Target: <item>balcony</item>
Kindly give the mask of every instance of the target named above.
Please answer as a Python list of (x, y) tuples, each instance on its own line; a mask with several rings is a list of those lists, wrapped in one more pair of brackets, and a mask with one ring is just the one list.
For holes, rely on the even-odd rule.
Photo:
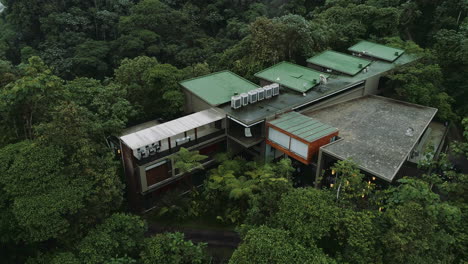
[(250, 131), (250, 136), (247, 136), (246, 127), (243, 126), (229, 119), (229, 126), (227, 134), (233, 140), (240, 144), (245, 148), (249, 148), (263, 141), (265, 137), (264, 136), (264, 123), (260, 123), (249, 127)]
[(179, 151), (181, 147), (188, 148), (202, 144), (209, 141), (213, 139), (220, 138), (225, 135), (225, 130), (212, 127), (201, 127), (201, 129), (197, 129), (196, 136), (194, 130), (186, 133), (188, 135), (184, 137), (190, 137), (190, 140), (184, 143), (180, 144), (176, 144), (176, 140), (171, 138), (167, 139), (161, 141), (160, 150), (153, 155), (150, 155), (149, 157), (138, 160), (136, 160), (138, 165), (143, 165), (150, 162), (167, 156), (175, 153)]

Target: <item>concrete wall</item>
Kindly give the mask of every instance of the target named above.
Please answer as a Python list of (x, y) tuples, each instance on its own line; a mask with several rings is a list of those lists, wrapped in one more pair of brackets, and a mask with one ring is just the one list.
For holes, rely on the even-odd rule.
[(211, 105), (201, 99), (197, 96), (192, 93), (191, 92), (184, 89), (184, 94), (185, 100), (184, 109), (185, 113), (189, 114), (192, 113), (208, 109), (212, 107)]
[(307, 112), (312, 110), (316, 110), (322, 108), (347, 101), (357, 98), (361, 97), (366, 94), (365, 93), (365, 86), (363, 85), (364, 86), (359, 86), (359, 87), (339, 95), (333, 96), (330, 98), (328, 98), (321, 102), (312, 104), (311, 106), (300, 111), (301, 113), (303, 112)]
[(365, 83), (365, 88), (364, 95), (374, 95), (379, 93), (378, 88), (379, 82), (381, 75), (377, 75), (367, 79)]

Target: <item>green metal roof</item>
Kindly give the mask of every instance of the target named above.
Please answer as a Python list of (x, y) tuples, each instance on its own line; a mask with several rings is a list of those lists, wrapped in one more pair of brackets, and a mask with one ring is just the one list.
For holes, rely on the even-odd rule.
[(259, 86), (229, 71), (222, 71), (220, 72), (212, 73), (207, 75), (186, 80), (179, 82), (183, 87), (193, 93), (213, 106), (216, 106), (230, 101), (232, 96), (236, 93), (245, 93), (251, 90), (258, 88)]
[(350, 51), (364, 54), (367, 56), (376, 58), (381, 59), (392, 62), (396, 60), (400, 56), (404, 53), (404, 50), (399, 49), (367, 41), (362, 41), (347, 49)]
[(274, 120), (268, 123), (285, 131), (305, 140), (311, 142), (335, 132), (339, 129), (330, 126), (310, 117), (306, 116), (294, 111), (291, 111)]
[(320, 73), (327, 77), (329, 76), (306, 67), (287, 62), (281, 62), (279, 63), (259, 72), (255, 74), (256, 77), (264, 79), (269, 81), (278, 83), (284, 86), (299, 92), (305, 92), (317, 85), (320, 81)]
[(337, 52), (333, 51), (325, 51), (313, 57), (308, 59), (307, 62), (347, 74), (354, 75), (358, 73), (365, 67), (371, 63), (371, 61), (360, 58), (342, 53)]

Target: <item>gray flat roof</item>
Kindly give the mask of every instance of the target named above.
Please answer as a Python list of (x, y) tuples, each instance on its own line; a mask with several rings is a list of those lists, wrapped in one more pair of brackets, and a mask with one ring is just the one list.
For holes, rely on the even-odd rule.
[(267, 118), (274, 117), (276, 113), (281, 113), (294, 108), (326, 97), (337, 92), (343, 91), (355, 84), (363, 81), (371, 77), (388, 72), (398, 66), (413, 62), (419, 58), (410, 54), (405, 53), (392, 63), (383, 61), (373, 61), (369, 66), (369, 72), (362, 71), (354, 76), (332, 75), (328, 78), (328, 83), (325, 85), (321, 84), (316, 86), (305, 93), (305, 96), (301, 93), (296, 92), (289, 89), (280, 88), (280, 95), (245, 106), (238, 109), (232, 109), (230, 105), (226, 104), (217, 106), (228, 115), (245, 124), (249, 125)]
[[(434, 108), (412, 104), (378, 96), (366, 96), (360, 98), (302, 114), (312, 117), (339, 129), (339, 135), (342, 139), (321, 147), (324, 152), (341, 159), (351, 159), (355, 162), (364, 170), (386, 181), (391, 182), (438, 110)], [(412, 136), (405, 135), (410, 126), (414, 131)]]

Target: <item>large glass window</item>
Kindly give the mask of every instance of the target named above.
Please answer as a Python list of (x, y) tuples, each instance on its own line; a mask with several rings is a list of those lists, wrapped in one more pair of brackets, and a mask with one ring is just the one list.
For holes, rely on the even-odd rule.
[(291, 146), (290, 150), (300, 156), (306, 159), (308, 154), (308, 145), (300, 141), (293, 138), (291, 138)]
[(270, 127), (268, 136), (269, 140), (270, 140), (283, 147), (287, 149), (289, 149), (290, 136), (289, 138), (289, 136), (278, 131)]

